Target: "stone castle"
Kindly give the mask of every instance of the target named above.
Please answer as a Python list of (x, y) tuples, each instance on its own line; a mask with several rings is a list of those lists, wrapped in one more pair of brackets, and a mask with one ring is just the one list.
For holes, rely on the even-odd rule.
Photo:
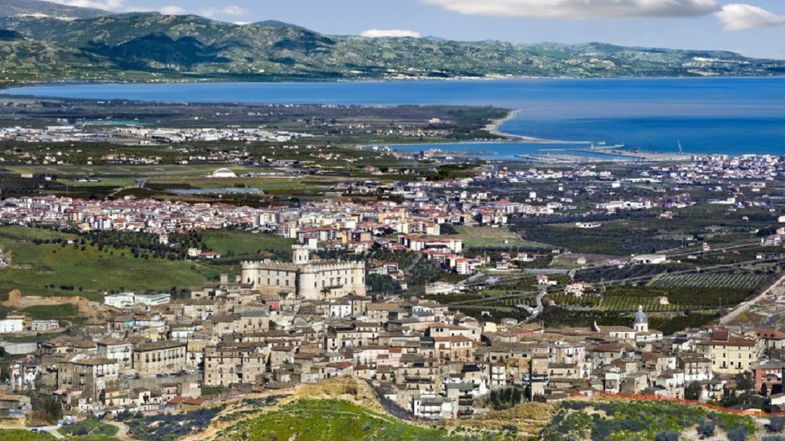
[(293, 293), (302, 298), (314, 300), (325, 300), (355, 295), (366, 296), (365, 277), (366, 267), (365, 262), (321, 261), (310, 261), (310, 250), (307, 246), (293, 245), (293, 262), (278, 262), (269, 260), (261, 261), (247, 261), (242, 263), (241, 278), (242, 283), (252, 285), (255, 290), (271, 294)]

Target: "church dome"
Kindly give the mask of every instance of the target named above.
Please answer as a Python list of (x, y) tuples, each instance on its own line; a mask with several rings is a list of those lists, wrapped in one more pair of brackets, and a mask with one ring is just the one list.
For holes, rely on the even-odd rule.
[(648, 319), (647, 315), (643, 312), (643, 308), (642, 305), (639, 305), (638, 311), (635, 315), (634, 319), (634, 323), (638, 324), (639, 323), (648, 323)]

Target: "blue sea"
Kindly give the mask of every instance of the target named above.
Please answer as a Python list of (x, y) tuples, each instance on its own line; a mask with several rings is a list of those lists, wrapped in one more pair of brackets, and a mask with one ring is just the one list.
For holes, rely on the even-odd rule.
[(490, 105), (519, 110), (518, 116), (502, 125), (503, 131), (518, 135), (575, 142), (618, 144), (647, 151), (679, 152), (679, 143), (684, 153), (720, 153), (729, 154), (764, 153), (785, 155), (785, 78), (772, 78), (617, 79), (526, 79), (504, 80), (351, 82), (299, 83), (219, 83), (50, 85), (15, 88), (0, 92), (5, 94), (92, 99), (119, 99), (173, 102), (198, 102), (383, 105), (414, 104), (420, 105), (443, 104)]

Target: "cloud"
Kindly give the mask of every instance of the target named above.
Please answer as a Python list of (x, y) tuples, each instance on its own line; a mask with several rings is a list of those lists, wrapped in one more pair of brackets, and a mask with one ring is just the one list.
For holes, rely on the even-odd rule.
[(360, 34), (362, 37), (373, 38), (403, 38), (407, 37), (414, 38), (420, 38), (421, 34), (418, 32), (408, 30), (396, 29), (371, 29), (364, 31)]
[(188, 13), (185, 9), (179, 6), (164, 6), (159, 9), (159, 10), (162, 14), (169, 15), (180, 15)]
[(69, 6), (100, 9), (107, 10), (114, 10), (124, 8), (124, 0), (54, 0), (55, 3), (63, 4)]
[(785, 16), (778, 15), (759, 7), (747, 4), (729, 4), (724, 6), (715, 14), (723, 26), (724, 30), (729, 31), (736, 31), (785, 25)]
[(223, 8), (222, 11), (225, 14), (231, 16), (242, 16), (247, 14), (248, 12), (247, 10), (239, 6), (235, 5), (231, 5)]
[(681, 17), (702, 16), (718, 11), (719, 7), (717, 0), (420, 0), (426, 3), (437, 5), (445, 9), (467, 15), (478, 15), (508, 17), (555, 18), (566, 19), (615, 18), (636, 17)]
[(142, 7), (130, 5), (124, 0), (52, 0), (53, 2), (69, 6), (91, 8), (120, 12), (158, 11), (167, 15), (175, 15), (187, 13), (186, 9), (176, 5), (155, 7)]
[(201, 9), (198, 12), (199, 15), (210, 18), (214, 18), (221, 15), (226, 16), (237, 17), (246, 15), (248, 12), (247, 10), (239, 6), (235, 5), (229, 5), (227, 6), (218, 8), (214, 7), (210, 7)]

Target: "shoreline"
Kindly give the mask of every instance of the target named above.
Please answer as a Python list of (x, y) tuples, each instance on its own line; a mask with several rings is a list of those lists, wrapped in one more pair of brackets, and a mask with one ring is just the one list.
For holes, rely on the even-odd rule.
[(99, 80), (77, 79), (26, 82), (18, 83), (0, 83), (0, 92), (10, 89), (18, 88), (47, 86), (131, 84), (178, 84), (243, 83), (288, 83), (297, 84), (320, 83), (350, 83), (355, 82), (362, 83), (375, 82), (379, 83), (419, 81), (427, 82), (474, 81), (509, 81), (532, 80), (566, 81), (573, 80), (641, 80), (645, 79), (658, 80), (710, 80), (733, 79), (745, 80), (764, 79), (785, 79), (785, 74), (780, 75), (727, 75), (704, 76), (696, 75), (668, 76), (552, 76), (502, 75), (480, 76), (432, 77), (391, 77), (369, 78), (341, 78), (337, 79), (323, 78), (310, 78), (292, 79), (285, 76), (281, 79), (262, 79), (254, 81), (243, 78), (169, 78), (146, 80), (129, 80), (117, 79)]
[[(522, 143), (551, 144), (557, 145), (562, 144), (585, 144), (590, 145), (594, 142), (585, 140), (573, 141), (541, 138), (510, 133), (501, 130), (501, 126), (510, 121), (516, 119), (519, 114), (523, 111), (519, 109), (515, 109), (510, 111), (505, 117), (493, 120), (486, 125), (483, 129), (492, 135), (506, 139), (507, 142)], [(482, 141), (473, 141), (476, 142), (484, 142)]]
[(490, 134), (495, 136), (506, 137), (518, 137), (518, 135), (511, 134), (507, 133), (501, 131), (501, 126), (506, 123), (517, 117), (521, 113), (521, 109), (516, 109), (508, 112), (508, 113), (505, 117), (493, 120), (488, 123), (483, 129)]

